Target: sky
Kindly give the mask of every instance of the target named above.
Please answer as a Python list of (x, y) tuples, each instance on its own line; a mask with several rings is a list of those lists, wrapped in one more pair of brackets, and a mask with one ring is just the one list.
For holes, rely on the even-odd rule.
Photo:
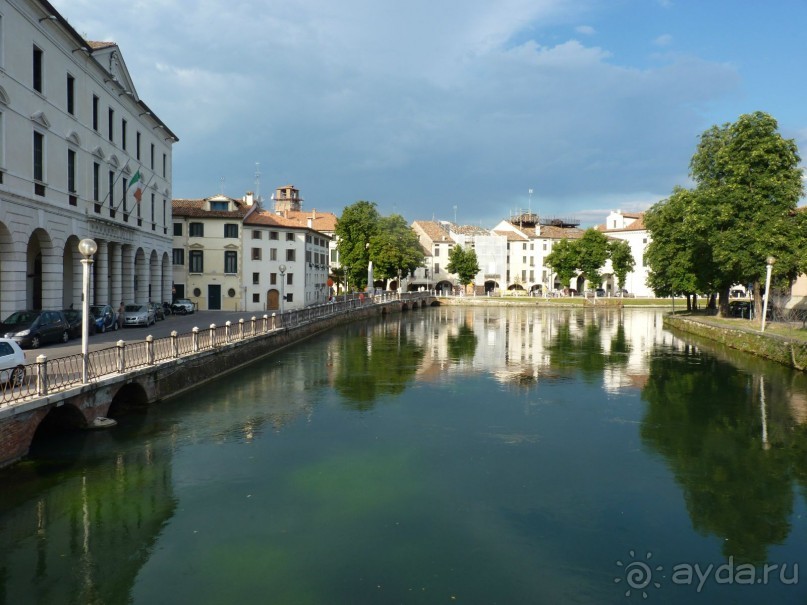
[(676, 185), (689, 187), (689, 164), (700, 134), (712, 126), (733, 122), (742, 114), (763, 110), (778, 121), (780, 134), (807, 148), (807, 81), (801, 68), (807, 47), (807, 1), (798, 0), (508, 0), (50, 0), (57, 9), (87, 40), (117, 42), (138, 94), (180, 139), (173, 147), (173, 198), (202, 198), (222, 193), (237, 198), (256, 190), (267, 202), (276, 187), (292, 184), (300, 190), (304, 209), (341, 213), (344, 207), (359, 200), (375, 201), (382, 216), (397, 213), (409, 220), (443, 220), (489, 227), (526, 209), (546, 218), (576, 218), (584, 227), (603, 222), (610, 210), (640, 211), (667, 197)]

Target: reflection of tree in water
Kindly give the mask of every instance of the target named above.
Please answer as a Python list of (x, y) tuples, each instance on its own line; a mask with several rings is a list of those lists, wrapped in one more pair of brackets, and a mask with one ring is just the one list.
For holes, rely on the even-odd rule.
[(579, 370), (585, 380), (589, 382), (601, 378), (606, 367), (616, 365), (626, 365), (631, 348), (627, 340), (623, 323), (619, 323), (615, 334), (610, 344), (610, 352), (606, 354), (603, 344), (603, 334), (601, 326), (595, 321), (585, 322), (578, 316), (578, 333), (573, 333), (570, 323), (566, 321), (558, 323), (547, 348), (550, 354), (550, 367), (559, 370)]
[[(684, 495), (693, 526), (700, 534), (711, 534), (724, 540), (723, 553), (740, 561), (759, 564), (766, 561), (767, 546), (783, 542), (789, 531), (788, 521), (793, 504), (791, 459), (784, 442), (787, 433), (779, 427), (763, 425), (759, 401), (759, 376), (750, 376), (712, 357), (690, 354), (685, 357), (669, 355), (656, 356), (651, 360), (649, 380), (641, 393), (648, 404), (641, 430), (642, 439), (666, 458)], [(763, 444), (763, 434), (769, 437), (767, 444)]]
[(473, 359), (477, 349), (478, 339), (473, 329), (464, 323), (458, 327), (457, 334), (447, 334), (447, 346), (448, 356), (451, 361), (459, 361), (463, 359)]
[(407, 383), (412, 380), (424, 356), (424, 349), (404, 330), (404, 326), (399, 324), (383, 324), (378, 331), (369, 335), (365, 334), (345, 337), (342, 342), (334, 384), (335, 389), (346, 399), (349, 406), (358, 410), (369, 410), (374, 406), (377, 398), (386, 395), (402, 393)]

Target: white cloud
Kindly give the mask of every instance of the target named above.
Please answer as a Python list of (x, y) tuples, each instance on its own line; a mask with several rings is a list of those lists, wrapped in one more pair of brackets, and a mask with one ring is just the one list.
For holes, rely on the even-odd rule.
[(597, 31), (592, 26), (586, 25), (580, 25), (575, 28), (576, 32), (586, 36), (594, 35)]
[(657, 37), (653, 42), (657, 46), (663, 47), (670, 46), (673, 41), (673, 37), (668, 34), (664, 34)]

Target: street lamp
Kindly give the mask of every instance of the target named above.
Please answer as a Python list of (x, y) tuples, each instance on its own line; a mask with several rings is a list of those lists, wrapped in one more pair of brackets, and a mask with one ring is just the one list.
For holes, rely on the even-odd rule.
[(97, 250), (97, 245), (95, 241), (86, 237), (80, 241), (78, 245), (78, 250), (83, 257), (81, 261), (83, 268), (82, 309), (82, 380), (83, 384), (88, 384), (88, 347), (89, 325), (89, 282), (90, 268), (93, 263), (93, 257)]
[(768, 256), (766, 260), (766, 271), (765, 294), (761, 324), (761, 332), (764, 332), (766, 323), (766, 319), (770, 292), (770, 287), (772, 268), (773, 264), (775, 264), (776, 260), (773, 256)]
[(284, 275), (286, 271), (286, 267), (283, 263), (279, 267), (279, 271), (281, 278), (281, 294), (280, 309), (281, 317), (284, 311), (284, 302), (285, 298), (284, 289), (284, 282), (285, 280)]

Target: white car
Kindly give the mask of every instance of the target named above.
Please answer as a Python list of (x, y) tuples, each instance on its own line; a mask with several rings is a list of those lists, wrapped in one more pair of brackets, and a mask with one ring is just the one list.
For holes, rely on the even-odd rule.
[(25, 372), (26, 356), (16, 341), (6, 338), (0, 338), (0, 386), (5, 385), (19, 386), (23, 384), (25, 377)]

